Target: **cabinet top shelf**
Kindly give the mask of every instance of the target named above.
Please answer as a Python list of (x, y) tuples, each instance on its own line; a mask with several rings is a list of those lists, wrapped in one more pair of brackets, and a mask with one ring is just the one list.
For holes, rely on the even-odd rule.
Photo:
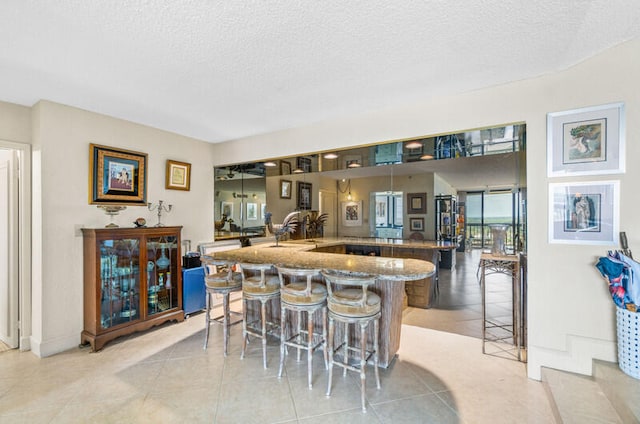
[(162, 226), (160, 227), (129, 227), (107, 228), (81, 228), (83, 234), (104, 233), (116, 234), (119, 233), (144, 233), (148, 234), (157, 233), (174, 232), (177, 230), (182, 229), (182, 226)]

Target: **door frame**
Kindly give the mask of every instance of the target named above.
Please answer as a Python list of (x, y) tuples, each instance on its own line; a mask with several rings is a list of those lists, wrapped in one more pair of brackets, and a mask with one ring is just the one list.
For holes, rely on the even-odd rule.
[(32, 246), (31, 193), (31, 154), (32, 150), (31, 145), (3, 140), (0, 139), (0, 147), (15, 150), (18, 157), (18, 192), (17, 213), (18, 225), (16, 234), (18, 246), (17, 272), (18, 314), (18, 346), (20, 350), (30, 350), (31, 346), (32, 324), (32, 275), (31, 260)]

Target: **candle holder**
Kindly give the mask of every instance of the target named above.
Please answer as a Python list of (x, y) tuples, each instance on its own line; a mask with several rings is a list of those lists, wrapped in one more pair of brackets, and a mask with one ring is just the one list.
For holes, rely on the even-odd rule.
[(159, 200), (157, 205), (153, 205), (152, 201), (148, 203), (148, 209), (151, 211), (157, 210), (158, 222), (155, 226), (158, 227), (164, 226), (161, 221), (162, 213), (164, 211), (167, 213), (171, 212), (172, 208), (172, 205), (163, 205), (164, 201), (163, 200)]

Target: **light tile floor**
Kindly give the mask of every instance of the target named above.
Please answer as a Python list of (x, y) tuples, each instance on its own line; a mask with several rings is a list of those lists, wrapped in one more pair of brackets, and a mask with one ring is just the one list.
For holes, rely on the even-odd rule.
[[(212, 326), (209, 350), (203, 351), (204, 315), (198, 314), (179, 324), (169, 324), (148, 332), (123, 338), (110, 343), (100, 352), (92, 353), (86, 348), (74, 349), (42, 360), (27, 352), (10, 351), (0, 354), (0, 423), (303, 423), (553, 423), (553, 414), (541, 383), (527, 379), (524, 363), (481, 354), (481, 339), (407, 324), (403, 325), (400, 350), (391, 367), (381, 372), (382, 389), (378, 391), (372, 378), (367, 380), (368, 413), (361, 413), (359, 399), (359, 378), (351, 373), (344, 378), (336, 368), (331, 398), (325, 396), (327, 378), (320, 351), (314, 358), (314, 389), (308, 390), (306, 383), (306, 361), (296, 362), (294, 354), (287, 358), (284, 378), (277, 379), (278, 345), (275, 339), (269, 343), (269, 369), (263, 370), (260, 343), (250, 343), (246, 359), (239, 360), (241, 329), (237, 326), (232, 329), (229, 357), (224, 358), (221, 350), (222, 331), (218, 325)], [(474, 317), (461, 317), (460, 322), (473, 321)], [(445, 296), (445, 283), (441, 281), (441, 296)]]

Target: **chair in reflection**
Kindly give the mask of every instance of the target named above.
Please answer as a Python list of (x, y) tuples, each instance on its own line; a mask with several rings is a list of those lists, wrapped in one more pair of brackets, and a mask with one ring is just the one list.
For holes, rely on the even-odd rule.
[[(327, 308), (326, 304), (327, 292), (319, 269), (296, 269), (278, 266), (277, 268), (280, 283), (281, 303), (281, 320), (280, 362), (278, 377), (282, 376), (287, 347), (295, 347), (297, 351), (297, 360), (300, 361), (302, 349), (307, 350), (308, 388), (312, 389), (312, 360), (314, 351), (322, 346), (326, 368), (328, 364), (327, 347), (326, 349), (327, 331), (326, 325), (327, 317)], [(314, 331), (314, 316), (315, 312), (321, 312), (320, 333)], [(302, 330), (303, 312), (306, 313), (306, 330)], [(295, 313), (295, 317), (287, 318), (287, 311)]]
[[(233, 272), (233, 264), (227, 262), (222, 260), (217, 260), (209, 256), (204, 256), (201, 258), (205, 273), (206, 308), (205, 323), (205, 334), (204, 349), (207, 350), (211, 322), (219, 323), (223, 325), (224, 342), (224, 356), (228, 355), (229, 331), (231, 326), (242, 322), (242, 320), (231, 321), (230, 314), (236, 314), (240, 315), (240, 313), (230, 310), (229, 301), (230, 293), (242, 290), (242, 278), (240, 272)], [(220, 317), (211, 318), (211, 313), (213, 298), (216, 294), (221, 295), (223, 302), (223, 311)]]
[[(277, 328), (277, 324), (268, 321), (267, 312), (267, 304), (272, 300), (280, 298), (280, 285), (278, 275), (273, 274), (272, 266), (267, 264), (259, 264), (239, 263), (242, 277), (243, 307), (243, 338), (241, 359), (244, 358), (248, 341), (250, 335), (262, 339), (263, 361), (263, 365), (266, 370), (267, 366), (267, 343), (268, 329), (272, 331)], [(254, 319), (249, 310), (249, 302), (260, 302), (260, 310), (259, 317)]]
[[(327, 392), (327, 396), (331, 396), (333, 367), (337, 365), (343, 368), (343, 376), (349, 370), (360, 373), (361, 389), (361, 400), (362, 410), (366, 412), (366, 400), (365, 396), (366, 376), (365, 369), (368, 361), (372, 356), (377, 388), (380, 389), (380, 383), (378, 367), (379, 331), (379, 321), (381, 314), (381, 297), (367, 289), (375, 283), (375, 277), (370, 275), (337, 272), (323, 270), (322, 274), (325, 280), (328, 293), (328, 314), (329, 330), (327, 347), (329, 355), (329, 374)], [(335, 323), (342, 324), (343, 337), (342, 342), (336, 349), (334, 345)], [(373, 322), (373, 342), (369, 349), (367, 345), (367, 327)], [(351, 324), (359, 331), (350, 338), (349, 328)], [(342, 362), (335, 361), (333, 356), (337, 353), (342, 356)], [(354, 340), (354, 345), (350, 346), (351, 338)], [(351, 362), (349, 356), (354, 353)]]

